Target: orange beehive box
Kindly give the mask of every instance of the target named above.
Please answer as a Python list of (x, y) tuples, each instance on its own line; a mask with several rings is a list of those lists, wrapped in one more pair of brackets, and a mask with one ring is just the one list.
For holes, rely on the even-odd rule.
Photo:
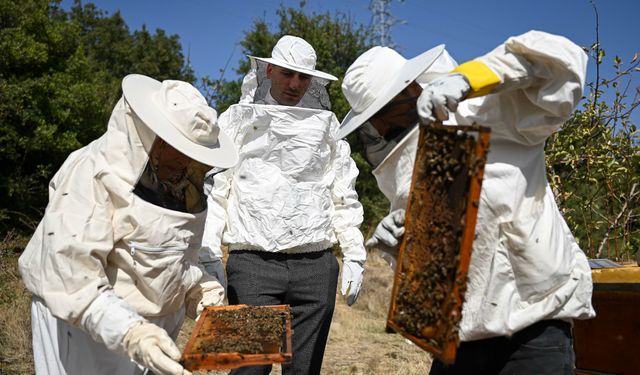
[(205, 309), (196, 323), (183, 352), (182, 359), (183, 366), (188, 370), (206, 370), (229, 369), (252, 365), (287, 363), (291, 361), (292, 355), (292, 346), (291, 311), (289, 305), (258, 306), (236, 305), (210, 307)]
[(459, 339), (458, 329), (470, 258), (483, 174), (490, 137), (490, 129), (479, 126), (444, 126), (437, 124), (421, 128), (409, 199), (405, 219), (405, 233), (399, 250), (387, 326), (401, 334), (445, 363), (453, 363)]
[(576, 374), (638, 374), (640, 370), (640, 355), (638, 355), (638, 344), (640, 340), (640, 266), (627, 266), (625, 267), (596, 269), (592, 269), (593, 285), (593, 292), (592, 301), (596, 314), (596, 318), (585, 320), (575, 320), (573, 329), (576, 358)]

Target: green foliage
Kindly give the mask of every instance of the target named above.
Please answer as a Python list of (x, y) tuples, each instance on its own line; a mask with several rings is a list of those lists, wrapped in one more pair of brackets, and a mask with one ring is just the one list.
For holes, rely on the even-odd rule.
[[(362, 53), (372, 46), (369, 42), (371, 31), (361, 25), (355, 25), (348, 16), (339, 12), (334, 15), (328, 13), (320, 14), (306, 14), (303, 2), (298, 9), (280, 7), (276, 12), (279, 19), (277, 30), (272, 31), (265, 20), (257, 20), (240, 44), (243, 49), (243, 55), (269, 57), (273, 47), (281, 36), (289, 34), (303, 38), (313, 46), (317, 54), (317, 63), (316, 68), (342, 79), (348, 66)], [(360, 147), (355, 137), (350, 137), (349, 141), (354, 152), (352, 155), (360, 171), (356, 187), (365, 212), (365, 220), (361, 229), (366, 235), (388, 210), (388, 202), (377, 188), (377, 184), (371, 173), (371, 168), (359, 153)], [(215, 80), (205, 77), (201, 81), (203, 90), (211, 103), (220, 112), (239, 101), (240, 94), (241, 79), (228, 81), (223, 79)], [(328, 86), (333, 111), (339, 119), (343, 118), (350, 108), (340, 89), (341, 81), (335, 81)], [(236, 72), (243, 77), (250, 69), (249, 58), (243, 57), (239, 62)]]
[[(614, 58), (615, 76), (611, 79), (599, 79), (589, 85), (590, 90), (582, 109), (576, 110), (561, 132), (556, 133), (547, 143), (546, 151), (549, 179), (564, 216), (577, 238), (581, 247), (591, 258), (607, 257), (616, 260), (629, 260), (640, 247), (640, 204), (640, 134), (630, 115), (638, 105), (638, 90), (628, 90), (638, 69), (637, 54), (626, 66), (618, 56)], [(591, 55), (596, 63), (597, 75), (605, 54), (598, 44), (591, 46)], [(602, 101), (605, 89), (612, 90), (614, 94), (609, 102)]]
[(4, 232), (15, 227), (27, 231), (33, 229), (47, 202), (47, 183), (70, 152), (89, 143), (104, 132), (112, 108), (121, 94), (120, 84), (123, 77), (131, 72), (145, 74), (160, 80), (169, 78), (194, 81), (193, 72), (186, 66), (178, 36), (167, 36), (161, 29), (152, 34), (144, 28), (131, 34), (119, 13), (108, 16), (91, 4), (82, 5), (78, 0), (69, 12), (60, 8), (59, 1), (35, 0), (0, 0), (0, 48), (3, 56), (0, 63), (0, 172), (3, 177), (0, 183), (0, 230)]

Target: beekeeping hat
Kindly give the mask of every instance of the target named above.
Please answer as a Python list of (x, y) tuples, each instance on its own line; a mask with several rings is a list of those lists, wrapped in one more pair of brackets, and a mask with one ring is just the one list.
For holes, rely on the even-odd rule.
[(250, 58), (265, 62), (313, 76), (326, 80), (333, 81), (338, 80), (335, 76), (315, 69), (317, 56), (315, 51), (311, 45), (306, 41), (299, 37), (289, 35), (285, 35), (279, 39), (273, 50), (270, 58), (266, 58), (253, 56), (249, 56)]
[(338, 138), (343, 138), (363, 124), (430, 67), (443, 53), (445, 45), (439, 45), (411, 59), (406, 59), (393, 49), (386, 47), (375, 46), (358, 57), (347, 70), (342, 85), (342, 92), (352, 108), (343, 120), (337, 134)]
[(237, 150), (230, 137), (219, 129), (217, 122), (217, 112), (208, 105), (205, 99), (197, 89), (187, 82), (172, 80), (159, 81), (143, 75), (132, 74), (126, 76), (122, 82), (124, 98), (138, 117), (159, 137), (186, 156), (206, 165), (224, 168), (229, 168), (235, 165), (238, 159)]

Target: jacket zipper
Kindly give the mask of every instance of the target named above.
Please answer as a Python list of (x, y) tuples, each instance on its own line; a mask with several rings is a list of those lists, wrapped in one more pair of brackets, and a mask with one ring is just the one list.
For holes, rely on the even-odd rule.
[(174, 252), (186, 251), (188, 247), (171, 247), (159, 248), (151, 247), (143, 245), (133, 242), (129, 243), (130, 249), (130, 254), (133, 256), (135, 253), (137, 248), (138, 249), (144, 252), (154, 253), (158, 253), (168, 251), (176, 251)]

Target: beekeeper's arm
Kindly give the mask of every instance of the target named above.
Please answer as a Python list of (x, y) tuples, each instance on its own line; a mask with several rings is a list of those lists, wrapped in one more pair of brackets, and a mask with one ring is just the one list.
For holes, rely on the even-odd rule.
[(222, 239), (222, 235), (226, 226), (227, 218), (226, 209), (231, 180), (232, 170), (228, 170), (218, 173), (212, 173), (205, 178), (205, 185), (204, 190), (207, 197), (207, 214), (200, 253), (200, 261), (207, 272), (217, 278), (226, 290), (226, 279), (224, 267), (222, 260), (223, 254), (221, 249)]
[(204, 274), (198, 284), (187, 293), (185, 302), (186, 308), (186, 315), (196, 321), (206, 306), (218, 306), (223, 304), (226, 287), (226, 279), (224, 265), (222, 261), (221, 238), (226, 222), (226, 198), (230, 181), (228, 171), (213, 173), (205, 177), (204, 191), (207, 198), (207, 217), (205, 223), (201, 247), (198, 253), (198, 263)]
[(566, 120), (582, 97), (586, 71), (587, 57), (582, 49), (566, 38), (538, 31), (531, 31), (519, 36), (509, 38), (506, 42), (484, 56), (460, 65), (449, 74), (429, 83), (418, 100), (418, 111), (422, 121), (427, 123), (437, 120), (447, 120), (450, 111), (455, 111), (458, 102), (467, 98), (487, 96), (481, 99), (477, 99), (462, 107), (456, 115), (477, 123), (492, 126), (492, 138), (505, 138), (529, 145), (540, 144)]
[(339, 140), (336, 145), (332, 166), (335, 174), (335, 179), (331, 189), (334, 206), (334, 211), (332, 220), (334, 228), (343, 256), (343, 261), (341, 291), (342, 295), (347, 295), (348, 306), (354, 304), (362, 286), (364, 267), (364, 263), (366, 259), (366, 250), (363, 243), (364, 239), (359, 227), (363, 220), (363, 209), (355, 189), (355, 183), (359, 171), (350, 156), (351, 151), (347, 141)]
[[(204, 267), (207, 272), (217, 278), (226, 290), (226, 278), (224, 265), (222, 261), (223, 255), (221, 247), (223, 233), (226, 227), (227, 219), (227, 200), (229, 193), (234, 170), (233, 168), (218, 172), (214, 168), (205, 178), (204, 191), (207, 198), (207, 214), (200, 253), (200, 262)], [(241, 148), (243, 127), (248, 125), (237, 121), (237, 119), (230, 119), (229, 111), (225, 111), (218, 117), (218, 124), (223, 131), (233, 139), (236, 147)], [(255, 74), (252, 79), (245, 77), (245, 80), (255, 81)], [(255, 90), (255, 82), (251, 85), (254, 92)]]
[[(136, 361), (160, 374), (184, 374), (184, 370), (178, 362), (181, 353), (166, 332), (161, 328), (147, 322), (124, 300), (115, 294), (106, 276), (104, 266), (114, 245), (112, 225), (112, 207), (108, 194), (100, 183), (95, 180), (92, 159), (80, 157), (70, 159), (56, 175), (50, 184), (49, 201), (44, 217), (34, 236), (41, 236), (42, 248), (20, 264), (25, 282), (35, 294), (42, 298), (54, 316), (81, 328), (96, 341), (104, 344), (109, 350), (126, 352)], [(145, 340), (138, 340), (133, 327), (145, 326)], [(79, 183), (93, 180), (94, 184)]]

